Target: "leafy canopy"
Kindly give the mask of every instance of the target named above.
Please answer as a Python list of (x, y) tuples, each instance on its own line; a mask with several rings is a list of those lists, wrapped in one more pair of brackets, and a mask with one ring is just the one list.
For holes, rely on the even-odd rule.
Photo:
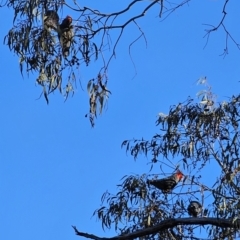
[[(133, 41), (128, 44), (129, 54), (131, 56), (131, 47), (142, 37), (147, 44), (147, 39), (138, 22), (140, 18), (144, 18), (149, 10), (155, 7), (158, 10), (160, 19), (164, 20), (180, 8), (189, 4), (192, 0), (180, 0), (175, 2), (159, 0), (148, 1), (144, 0), (132, 0), (122, 9), (118, 11), (107, 13), (84, 6), (82, 6), (75, 0), (64, 1), (60, 0), (53, 1), (41, 0), (6, 0), (5, 5), (14, 10), (13, 26), (5, 37), (4, 42), (19, 58), (19, 64), (21, 73), (34, 74), (37, 84), (42, 87), (42, 92), (48, 104), (50, 94), (58, 89), (67, 99), (69, 95), (73, 95), (79, 78), (79, 74), (85, 66), (98, 62), (100, 63), (100, 68), (96, 70), (87, 85), (87, 90), (89, 94), (89, 113), (85, 115), (88, 116), (93, 127), (94, 121), (98, 114), (101, 114), (111, 92), (107, 89), (108, 77), (108, 69), (113, 58), (116, 57), (117, 47), (124, 33), (124, 30), (131, 25), (136, 28), (139, 33)], [(70, 40), (69, 56), (63, 56), (61, 42), (59, 39), (59, 32), (53, 30), (47, 31), (44, 21), (44, 17), (49, 10), (54, 11), (60, 16), (60, 22), (66, 17), (61, 13), (65, 12), (73, 18), (73, 25), (72, 23), (73, 34)], [(222, 5), (222, 12), (219, 22), (215, 25), (207, 25), (206, 33), (207, 43), (209, 37), (212, 32), (222, 29), (226, 35), (226, 44), (223, 55), (228, 54), (228, 44), (229, 40), (233, 41), (235, 45), (239, 48), (240, 46), (229, 31), (225, 21), (227, 17), (227, 7), (230, 1), (225, 0)]]
[[(168, 114), (160, 113), (156, 123), (160, 131), (149, 140), (140, 139), (126, 140), (121, 144), (136, 160), (141, 153), (151, 158), (151, 170), (161, 169), (162, 174), (148, 174), (124, 176), (119, 186), (117, 194), (104, 193), (102, 197), (102, 206), (93, 213), (102, 222), (102, 228), (110, 228), (114, 227), (120, 238), (125, 236), (130, 239), (145, 236), (149, 239), (200, 239), (201, 233), (208, 235), (208, 239), (233, 239), (238, 230), (238, 226), (239, 220), (240, 168), (240, 160), (239, 156), (240, 140), (239, 124), (240, 118), (240, 96), (234, 96), (228, 101), (218, 103), (209, 86), (207, 90), (199, 92), (200, 101), (196, 102), (190, 98), (183, 102), (170, 107)], [(158, 178), (163, 178), (167, 169), (171, 171), (179, 168), (184, 174), (184, 180), (178, 184), (170, 194), (164, 194), (153, 186), (147, 184), (147, 179)], [(190, 201), (197, 201), (202, 204), (203, 210), (199, 218), (189, 218), (187, 209)], [(205, 83), (206, 78), (202, 78), (200, 82)], [(205, 228), (204, 224), (213, 226)], [(208, 174), (212, 173), (210, 181)], [(81, 233), (75, 228), (77, 234)]]

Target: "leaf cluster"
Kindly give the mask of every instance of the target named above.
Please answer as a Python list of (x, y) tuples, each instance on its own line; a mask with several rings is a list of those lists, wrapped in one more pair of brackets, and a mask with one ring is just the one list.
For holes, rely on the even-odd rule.
[[(228, 101), (224, 101), (220, 103), (215, 103), (212, 94), (205, 94), (200, 102), (196, 103), (190, 97), (184, 102), (171, 106), (168, 114), (160, 113), (156, 122), (157, 127), (160, 127), (159, 133), (155, 134), (151, 140), (125, 140), (122, 145), (136, 159), (141, 154), (147, 156), (151, 155), (151, 170), (154, 164), (159, 165), (160, 169), (171, 164), (179, 167), (183, 172), (185, 176), (184, 180), (171, 194), (165, 195), (153, 187), (147, 185), (147, 175), (125, 177), (119, 186), (120, 190), (116, 195), (104, 194), (102, 200), (106, 205), (95, 211), (95, 215), (102, 221), (103, 227), (110, 227), (114, 225), (116, 230), (121, 234), (133, 232), (153, 226), (164, 220), (171, 218), (177, 218), (185, 216), (187, 207), (190, 200), (196, 200), (201, 201), (204, 209), (203, 216), (208, 217), (213, 216), (222, 219), (231, 219), (234, 221), (238, 220), (239, 213), (240, 175), (240, 160), (239, 156), (240, 140), (239, 132), (240, 110), (240, 96), (233, 96)], [(162, 232), (157, 235), (149, 235), (149, 239), (159, 237), (172, 239), (172, 236), (183, 238), (185, 236), (194, 236), (197, 232), (190, 226), (183, 226), (180, 228), (174, 228)], [(209, 237), (218, 236), (218, 240), (223, 236), (230, 238), (234, 236), (236, 230), (229, 228), (211, 226), (206, 228)], [(214, 165), (214, 179), (212, 183), (205, 184), (206, 180), (201, 173), (205, 171), (212, 171)]]
[[(14, 11), (13, 26), (5, 37), (4, 42), (19, 58), (19, 64), (21, 73), (37, 73), (36, 81), (42, 88), (42, 92), (48, 104), (49, 101), (49, 95), (58, 89), (67, 99), (70, 93), (74, 94), (76, 86), (76, 77), (83, 69), (83, 65), (87, 66), (94, 61), (100, 60), (101, 64), (101, 68), (93, 75), (107, 76), (107, 71), (111, 61), (116, 56), (117, 48), (124, 31), (129, 25), (133, 25), (140, 34), (129, 45), (129, 55), (132, 60), (131, 48), (142, 36), (147, 44), (145, 35), (138, 23), (139, 19), (145, 17), (147, 12), (155, 6), (159, 7), (159, 17), (164, 20), (178, 9), (190, 3), (192, 0), (182, 0), (175, 3), (161, 0), (148, 1), (142, 0), (132, 0), (126, 7), (119, 11), (115, 12), (106, 13), (86, 7), (80, 6), (77, 1), (73, 0), (67, 1), (58, 0), (54, 1), (38, 0), (26, 1), (28, 0), (6, 0), (6, 5)], [(59, 14), (63, 11), (68, 11), (68, 15), (74, 14), (76, 16), (73, 22), (70, 48), (68, 49), (70, 54), (67, 58), (62, 52), (62, 47), (59, 40), (59, 35), (55, 30), (47, 31), (44, 25), (44, 15), (47, 11), (52, 10)], [(207, 25), (210, 28), (206, 30), (207, 43), (211, 33), (222, 28), (226, 34), (226, 45), (224, 51), (225, 56), (228, 52), (228, 39), (232, 40), (239, 49), (239, 45), (228, 30), (225, 21), (227, 17), (227, 7), (230, 1), (225, 0), (223, 4), (222, 13), (222, 17), (217, 26)], [(100, 115), (104, 106), (103, 101), (106, 97), (98, 97), (98, 101), (95, 101), (96, 96), (90, 93), (89, 106), (89, 114), (92, 127), (97, 114), (98, 107)], [(67, 78), (63, 77), (66, 72)], [(110, 50), (107, 55), (106, 50)]]
[[(67, 99), (69, 92), (74, 92), (74, 88), (76, 87), (76, 71), (79, 71), (81, 64), (84, 63), (88, 65), (92, 59), (97, 60), (99, 51), (98, 46), (92, 41), (94, 34), (92, 28), (93, 23), (89, 16), (82, 16), (81, 20), (76, 21), (72, 27), (74, 34), (71, 40), (70, 55), (68, 58), (63, 55), (62, 48), (59, 37), (59, 33), (55, 29), (49, 30), (44, 26), (44, 15), (49, 9), (59, 13), (63, 7), (63, 1), (42, 1), (36, 0), (30, 1), (22, 0), (20, 1), (8, 1), (8, 7), (14, 9), (14, 15), (13, 26), (5, 37), (4, 42), (19, 58), (19, 63), (21, 74), (25, 71), (28, 73), (37, 73), (38, 75), (36, 82), (42, 87), (47, 103), (49, 100), (48, 95), (57, 89), (66, 96)], [(64, 75), (63, 74), (64, 70), (68, 70), (69, 73), (66, 81), (63, 79)], [(62, 87), (63, 82), (66, 87)]]
[[(171, 195), (164, 195), (153, 187), (147, 184), (147, 176), (145, 175), (137, 176), (132, 175), (130, 176), (126, 176), (122, 178), (122, 183), (118, 185), (119, 192), (115, 195), (105, 192), (102, 197), (102, 204), (107, 204), (107, 207), (103, 206), (96, 210), (94, 213), (101, 222), (103, 228), (107, 227), (108, 228), (114, 226), (115, 230), (121, 235), (133, 232), (150, 227), (154, 226), (164, 220), (171, 218), (180, 217), (185, 215), (187, 211), (186, 201), (179, 195), (175, 193)], [(157, 237), (170, 238), (173, 236), (180, 236), (183, 229), (175, 228), (173, 229), (164, 231), (160, 233), (149, 235), (149, 239), (154, 239)], [(190, 226), (187, 231), (192, 231)]]

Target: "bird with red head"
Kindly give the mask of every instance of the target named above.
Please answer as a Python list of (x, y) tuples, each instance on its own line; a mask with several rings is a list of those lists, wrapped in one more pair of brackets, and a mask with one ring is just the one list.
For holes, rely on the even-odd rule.
[(58, 35), (59, 39), (62, 49), (63, 56), (66, 58), (67, 56), (68, 58), (70, 51), (69, 53), (70, 48), (73, 38), (73, 28), (71, 24), (72, 24), (72, 17), (68, 15), (66, 18), (65, 17), (59, 27), (59, 33)]
[(168, 177), (162, 179), (148, 180), (147, 179), (147, 183), (154, 186), (159, 189), (164, 193), (168, 193), (171, 192), (178, 183), (182, 179), (184, 175), (183, 174), (179, 169), (177, 172)]
[(60, 29), (62, 30), (70, 27), (72, 23), (72, 17), (68, 15), (67, 17), (63, 19), (62, 23), (60, 25)]

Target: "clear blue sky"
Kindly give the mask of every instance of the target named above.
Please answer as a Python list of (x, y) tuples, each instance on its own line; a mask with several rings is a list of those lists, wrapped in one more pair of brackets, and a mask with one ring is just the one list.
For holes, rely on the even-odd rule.
[[(240, 88), (240, 52), (233, 43), (229, 40), (229, 54), (224, 59), (220, 56), (225, 46), (225, 35), (221, 29), (211, 35), (207, 47), (203, 49), (206, 42), (203, 23), (217, 24), (221, 17), (222, 0), (205, 0), (203, 1), (194, 1), (175, 12), (163, 22), (157, 17), (159, 11), (157, 7), (149, 12), (139, 23), (147, 38), (147, 49), (143, 39), (139, 40), (132, 48), (132, 57), (136, 67), (137, 75), (128, 53), (128, 44), (140, 34), (131, 25), (125, 32), (117, 50), (117, 59), (112, 61), (109, 72), (109, 87), (112, 93), (107, 108), (102, 116), (98, 118), (94, 130), (84, 116), (88, 111), (88, 97), (85, 88), (88, 80), (96, 75), (99, 64), (92, 62), (92, 66), (88, 68), (83, 67), (79, 75), (84, 91), (79, 86), (74, 96), (64, 103), (64, 98), (57, 92), (50, 96), (50, 102), (48, 106), (44, 99), (36, 100), (41, 92), (41, 88), (36, 85), (34, 76), (21, 76), (17, 57), (8, 50), (7, 46), (2, 45), (0, 63), (1, 68), (0, 97), (1, 122), (0, 133), (0, 223), (1, 227), (0, 238), (5, 240), (20, 239), (29, 240), (78, 239), (70, 225), (76, 225), (79, 230), (102, 236), (114, 236), (114, 231), (102, 231), (100, 222), (97, 222), (95, 217), (91, 218), (93, 211), (100, 206), (100, 199), (104, 191), (116, 192), (116, 186), (123, 175), (149, 173), (148, 159), (142, 157), (136, 161), (120, 147), (123, 140), (142, 137), (149, 138), (159, 130), (155, 125), (156, 116), (160, 112), (168, 112), (169, 106), (185, 100), (189, 95), (195, 98), (199, 88), (194, 84), (199, 77), (206, 76), (219, 100), (238, 93)], [(240, 1), (230, 1), (227, 11), (226, 25), (236, 40), (240, 43), (240, 19), (236, 9), (240, 9)], [(87, 0), (79, 3), (87, 6), (107, 12), (119, 10), (130, 1), (94, 0), (89, 4)], [(4, 20), (0, 22), (2, 41), (12, 23), (12, 11), (6, 8), (0, 8), (1, 15)], [(208, 181), (209, 175), (203, 178)], [(66, 8), (64, 14), (68, 14)]]

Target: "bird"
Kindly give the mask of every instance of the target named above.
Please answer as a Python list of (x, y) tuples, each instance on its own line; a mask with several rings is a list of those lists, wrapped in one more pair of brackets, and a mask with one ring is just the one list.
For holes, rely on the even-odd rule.
[(188, 214), (191, 216), (196, 217), (202, 212), (202, 205), (197, 201), (191, 201), (187, 209), (188, 210)]
[(60, 23), (60, 28), (61, 30), (66, 29), (70, 27), (72, 23), (72, 17), (68, 15), (67, 15), (65, 19), (64, 18), (61, 24)]
[(72, 24), (72, 17), (68, 16), (62, 21), (62, 22), (59, 26), (59, 31), (58, 36), (62, 49), (63, 56), (66, 57), (69, 55), (69, 50), (72, 42), (73, 34), (73, 28), (71, 24)]
[(147, 183), (152, 185), (159, 189), (164, 193), (168, 193), (171, 192), (178, 183), (182, 178), (184, 176), (182, 172), (179, 169), (177, 172), (168, 177), (160, 179), (152, 180), (147, 180)]
[(48, 12), (47, 10), (44, 16), (44, 27), (49, 33), (52, 30), (54, 30), (58, 32), (59, 26), (59, 17), (56, 11), (52, 10), (48, 10)]

